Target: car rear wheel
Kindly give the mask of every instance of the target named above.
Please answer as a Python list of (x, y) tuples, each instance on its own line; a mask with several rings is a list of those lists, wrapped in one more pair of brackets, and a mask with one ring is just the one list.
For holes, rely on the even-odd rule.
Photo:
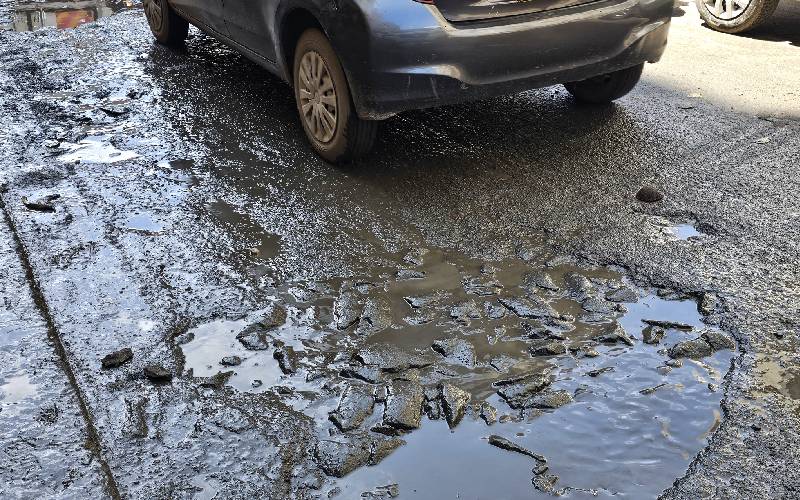
[(641, 64), (633, 67), (602, 75), (597, 76), (586, 80), (576, 82), (564, 83), (565, 88), (574, 96), (577, 101), (590, 104), (607, 104), (628, 94), (637, 84), (641, 76), (644, 64)]
[(779, 0), (695, 0), (698, 9), (701, 17), (709, 27), (717, 31), (733, 34), (749, 31), (761, 24), (769, 18), (777, 7)]
[(179, 46), (184, 42), (188, 34), (189, 23), (178, 15), (171, 7), (167, 0), (144, 0), (144, 9), (151, 31), (158, 42), (170, 46)]
[(315, 152), (324, 159), (333, 163), (345, 162), (356, 159), (366, 154), (372, 148), (377, 134), (378, 122), (362, 120), (356, 114), (346, 77), (340, 62), (327, 38), (319, 29), (309, 29), (300, 36), (295, 53), (293, 70), (295, 95), (297, 107), (304, 130)]

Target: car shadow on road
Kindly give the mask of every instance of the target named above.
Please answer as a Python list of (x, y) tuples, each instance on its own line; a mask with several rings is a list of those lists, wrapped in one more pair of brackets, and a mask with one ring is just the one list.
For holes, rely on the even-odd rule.
[[(258, 66), (201, 34), (190, 40), (187, 52), (173, 52), (155, 45), (151, 52), (150, 71), (161, 90), (162, 102), (177, 130), (185, 130), (186, 139), (213, 151), (213, 163), (219, 175), (257, 176), (278, 175), (286, 182), (323, 192), (343, 174), (368, 188), (410, 199), (423, 195), (431, 197), (425, 202), (456, 207), (460, 196), (485, 196), (488, 190), (501, 197), (507, 183), (529, 182), (531, 192), (547, 192), (555, 178), (562, 189), (593, 190), (592, 177), (626, 176), (649, 161), (639, 152), (656, 146), (625, 109), (626, 101), (606, 107), (580, 106), (559, 86), (476, 102), (405, 113), (383, 122), (377, 148), (362, 161), (339, 167), (326, 164), (312, 153), (299, 122), (290, 87)], [(237, 183), (237, 188), (250, 189), (245, 183)], [(460, 186), (450, 187), (457, 178)]]

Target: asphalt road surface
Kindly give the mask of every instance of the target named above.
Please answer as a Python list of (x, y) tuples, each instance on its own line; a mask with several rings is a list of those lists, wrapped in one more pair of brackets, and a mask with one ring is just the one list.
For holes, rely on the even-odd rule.
[[(208, 37), (193, 30), (184, 52), (154, 45), (140, 9), (96, 8), (99, 21), (72, 30), (0, 31), (0, 497), (41, 498), (525, 498), (532, 497), (797, 498), (800, 494), (800, 40), (800, 3), (784, 2), (768, 25), (747, 36), (721, 35), (703, 27), (692, 5), (676, 5), (670, 45), (661, 64), (648, 66), (638, 89), (610, 108), (579, 107), (559, 86), (450, 108), (405, 113), (385, 123), (375, 153), (358, 164), (334, 168), (310, 154), (286, 85)], [(645, 185), (664, 193), (663, 201), (642, 204), (634, 196)], [(0, 26), (28, 7), (0, 1)]]

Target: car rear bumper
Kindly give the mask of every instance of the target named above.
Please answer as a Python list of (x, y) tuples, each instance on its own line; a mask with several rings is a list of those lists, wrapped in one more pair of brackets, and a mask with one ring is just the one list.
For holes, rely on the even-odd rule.
[(402, 0), (353, 0), (364, 13), (369, 32), (358, 45), (339, 48), (350, 82), (359, 116), (368, 119), (383, 119), (405, 110), (429, 107), (517, 92), (564, 82), (581, 80), (645, 62), (656, 62), (661, 56), (666, 45), (673, 0), (601, 0), (580, 6), (497, 20), (460, 23), (450, 23), (433, 7)]

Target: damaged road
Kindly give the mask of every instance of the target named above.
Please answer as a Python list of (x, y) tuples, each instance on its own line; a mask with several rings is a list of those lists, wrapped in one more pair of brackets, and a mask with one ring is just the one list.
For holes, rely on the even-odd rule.
[(287, 86), (211, 39), (194, 31), (183, 53), (153, 45), (141, 12), (128, 10), (76, 29), (0, 33), (0, 170), (4, 275), (2, 319), (4, 368), (0, 375), (3, 494), (14, 496), (261, 498), (511, 498), (568, 494), (582, 496), (771, 498), (797, 496), (800, 394), (798, 362), (800, 226), (800, 117), (758, 117), (694, 97), (692, 107), (654, 65), (641, 88), (610, 109), (577, 108), (562, 89), (551, 88), (474, 104), (405, 114), (384, 124), (384, 140), (369, 160), (335, 169), (312, 156), (305, 145)]

